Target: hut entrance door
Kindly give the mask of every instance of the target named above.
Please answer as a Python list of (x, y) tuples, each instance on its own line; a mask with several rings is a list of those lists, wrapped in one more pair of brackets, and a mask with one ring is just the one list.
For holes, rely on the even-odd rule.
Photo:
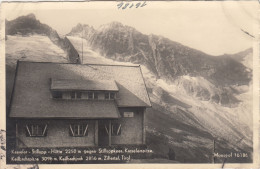
[(111, 125), (110, 121), (106, 120), (100, 120), (98, 123), (98, 145), (101, 146), (108, 146), (110, 145), (111, 131)]

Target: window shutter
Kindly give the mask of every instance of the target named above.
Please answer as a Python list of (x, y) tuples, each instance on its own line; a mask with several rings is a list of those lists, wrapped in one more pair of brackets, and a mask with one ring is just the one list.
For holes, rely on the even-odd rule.
[(26, 134), (27, 137), (31, 136), (31, 131), (29, 129), (28, 125), (25, 126)]
[(43, 131), (42, 136), (47, 136), (47, 123), (44, 127)]
[(112, 129), (112, 134), (113, 136), (117, 136), (121, 135), (121, 127), (122, 125), (118, 123), (114, 123), (111, 125)]
[(118, 127), (117, 134), (115, 135), (120, 135), (121, 133), (121, 123)]
[(83, 135), (83, 136), (87, 136), (88, 134), (88, 125), (86, 125)]
[(74, 132), (72, 128), (72, 125), (69, 125), (69, 134), (70, 136), (74, 136)]
[(107, 126), (105, 124), (105, 129), (107, 133), (108, 135), (109, 133)]

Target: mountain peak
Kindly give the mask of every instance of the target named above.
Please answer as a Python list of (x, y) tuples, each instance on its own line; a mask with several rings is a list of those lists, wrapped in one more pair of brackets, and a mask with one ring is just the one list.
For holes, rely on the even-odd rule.
[(22, 16), (19, 17), (13, 20), (9, 21), (6, 22), (6, 34), (9, 35), (13, 35), (17, 34), (26, 35), (35, 34), (46, 35), (50, 37), (51, 38), (60, 38), (57, 36), (57, 32), (47, 25), (42, 23), (38, 20), (37, 20), (35, 15), (32, 13), (30, 13), (30, 14)]
[(125, 26), (123, 24), (117, 21), (114, 21), (110, 23), (107, 25), (119, 27), (120, 26)]
[(31, 13), (29, 14), (24, 17), (28, 17), (27, 18), (36, 20), (36, 18), (35, 14)]
[(85, 24), (78, 23), (74, 28), (78, 28), (81, 29), (88, 27), (86, 28), (91, 27), (89, 25)]
[(99, 27), (99, 30), (104, 30), (113, 29), (124, 28), (125, 27), (122, 23), (115, 21), (111, 22), (107, 24), (104, 24)]
[(92, 33), (95, 31), (93, 27), (86, 24), (83, 24), (79, 23), (74, 27), (72, 29), (67, 35), (71, 36), (76, 34), (81, 35), (82, 35), (83, 31), (85, 35), (86, 34), (87, 34), (91, 32)]
[[(31, 13), (30, 14), (17, 17), (16, 19), (12, 20), (10, 20), (14, 22), (17, 21), (24, 22), (24, 20), (30, 20), (37, 21), (35, 14)], [(11, 22), (9, 20), (5, 20), (8, 22)]]

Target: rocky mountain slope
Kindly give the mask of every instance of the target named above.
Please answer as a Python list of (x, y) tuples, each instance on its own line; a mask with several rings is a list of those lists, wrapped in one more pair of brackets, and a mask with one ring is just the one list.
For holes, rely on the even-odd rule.
[[(158, 78), (163, 79), (169, 82), (173, 82), (180, 77), (186, 75), (193, 77), (200, 77), (206, 79), (220, 89), (216, 92), (212, 93), (207, 89), (200, 87), (198, 90), (187, 87), (188, 92), (196, 92), (196, 95), (204, 100), (211, 100), (217, 103), (228, 106), (232, 106), (232, 104), (238, 102), (229, 90), (230, 85), (248, 85), (250, 81), (252, 74), (251, 70), (239, 62), (234, 59), (235, 57), (224, 55), (225, 56), (214, 57), (163, 37), (154, 35), (144, 35), (131, 27), (122, 25), (121, 23), (113, 22), (107, 25), (103, 25), (95, 31), (94, 28), (87, 25), (83, 25), (79, 24), (71, 30), (71, 32), (67, 35), (72, 36), (84, 37), (87, 41), (89, 46), (94, 50), (98, 52), (103, 56), (119, 61), (130, 62), (144, 65)], [(244, 51), (243, 55), (249, 54), (250, 50)]]
[[(144, 35), (131, 27), (122, 25), (121, 23), (113, 22), (106, 25), (102, 25), (99, 29), (95, 30), (91, 27), (87, 25), (78, 25), (72, 29), (68, 35), (81, 36), (88, 40), (90, 46), (94, 49), (99, 49), (102, 55), (124, 61), (129, 61), (137, 63), (145, 63), (158, 77), (162, 78), (173, 79), (177, 76), (185, 75), (187, 74), (197, 76), (199, 75), (221, 84), (227, 84), (227, 85), (236, 83), (243, 84), (248, 84), (251, 76), (250, 72), (246, 71), (245, 68), (235, 61), (231, 57), (227, 56), (213, 57), (194, 49), (188, 47), (160, 36), (152, 35)], [(245, 55), (251, 52), (247, 50), (241, 54)], [(237, 75), (234, 78), (235, 70), (242, 78)], [(225, 72), (225, 77), (222, 77), (222, 72)], [(233, 69), (229, 69), (231, 65)]]
[[(109, 59), (123, 63), (127, 63), (141, 64), (148, 90), (153, 106), (153, 108), (148, 110), (147, 117), (148, 143), (162, 155), (166, 155), (171, 148), (174, 149), (179, 161), (205, 162), (209, 162), (212, 155), (213, 141), (217, 142), (217, 151), (221, 152), (238, 151), (252, 152), (252, 80), (252, 48), (234, 55), (211, 56), (160, 36), (143, 34), (131, 27), (122, 25), (121, 23), (114, 22), (103, 26), (95, 30), (91, 26), (79, 24), (70, 31), (68, 37), (79, 52), (82, 52), (82, 41), (83, 43), (83, 51), (96, 51), (95, 56), (99, 55)], [(84, 53), (84, 63), (92, 62), (93, 52)], [(165, 144), (158, 144), (164, 140)], [(84, 37), (83, 41), (80, 37)]]
[(252, 58), (253, 49), (251, 48), (249, 49), (248, 49), (244, 51), (238, 53), (234, 55), (226, 55), (230, 57), (231, 57), (237, 61), (241, 63), (248, 68), (252, 70), (253, 64), (252, 66), (253, 62), (253, 56)]
[[(175, 155), (175, 161), (187, 163), (196, 162), (211, 163), (213, 151), (213, 139), (215, 142), (215, 152), (247, 152), (250, 158), (239, 159), (239, 161), (248, 162), (252, 160), (252, 79), (252, 68), (243, 65), (243, 61), (247, 58), (253, 57), (251, 49), (239, 55), (246, 55), (243, 60), (237, 60), (238, 55), (233, 55), (214, 57), (194, 49), (188, 47), (160, 36), (152, 35), (144, 35), (131, 27), (122, 25), (123, 24), (115, 22), (110, 24), (101, 26), (97, 31), (92, 26), (78, 24), (69, 34), (67, 38), (71, 48), (76, 50), (81, 62), (86, 63), (125, 64), (140, 64), (142, 69), (145, 80), (152, 103), (152, 108), (147, 110), (146, 116), (147, 142), (147, 146), (155, 151), (159, 159), (169, 158), (173, 151)], [(34, 42), (39, 46), (26, 51), (25, 54), (30, 53), (38, 53), (36, 49), (41, 48), (40, 38), (34, 38)], [(14, 41), (8, 44), (8, 41), (13, 39), (8, 36), (7, 38), (7, 48), (11, 49), (19, 38), (19, 31), (16, 31)], [(50, 39), (48, 34), (44, 34), (31, 30), (35, 34), (40, 34)], [(228, 162), (238, 162), (237, 159), (228, 159)], [(17, 30), (11, 26), (7, 29), (13, 30)], [(7, 51), (7, 57), (11, 50)], [(45, 56), (39, 55), (40, 59)], [(24, 33), (28, 36), (28, 31)], [(82, 52), (82, 42), (84, 43)], [(10, 81), (7, 77), (7, 83)], [(82, 35), (85, 39), (81, 39)]]

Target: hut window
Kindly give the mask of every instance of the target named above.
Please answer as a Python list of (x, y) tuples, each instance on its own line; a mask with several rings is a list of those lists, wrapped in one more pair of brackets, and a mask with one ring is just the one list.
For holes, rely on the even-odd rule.
[(76, 98), (79, 99), (81, 98), (81, 92), (75, 92), (76, 94)]
[(71, 92), (71, 99), (81, 99), (81, 92)]
[(43, 125), (35, 124), (27, 124), (26, 127), (26, 136), (33, 137), (43, 137), (47, 135), (47, 124)]
[(109, 93), (105, 93), (105, 99), (109, 99)]
[(111, 135), (113, 136), (117, 136), (121, 135), (121, 124), (117, 123), (112, 123), (111, 126), (111, 131), (112, 129), (111, 133), (112, 131)]
[(115, 93), (111, 92), (106, 92), (105, 95), (105, 99), (109, 100), (109, 99), (113, 100), (111, 99), (115, 99)]
[(88, 99), (98, 99), (98, 93), (96, 92), (88, 92)]
[(74, 137), (80, 137), (87, 136), (88, 134), (88, 125), (78, 124), (72, 124), (68, 127), (70, 127), (70, 135)]
[(56, 91), (52, 92), (53, 99), (54, 98), (58, 98), (56, 99), (62, 98), (62, 92), (58, 91)]
[(115, 93), (110, 93), (110, 99), (114, 99), (115, 97)]

